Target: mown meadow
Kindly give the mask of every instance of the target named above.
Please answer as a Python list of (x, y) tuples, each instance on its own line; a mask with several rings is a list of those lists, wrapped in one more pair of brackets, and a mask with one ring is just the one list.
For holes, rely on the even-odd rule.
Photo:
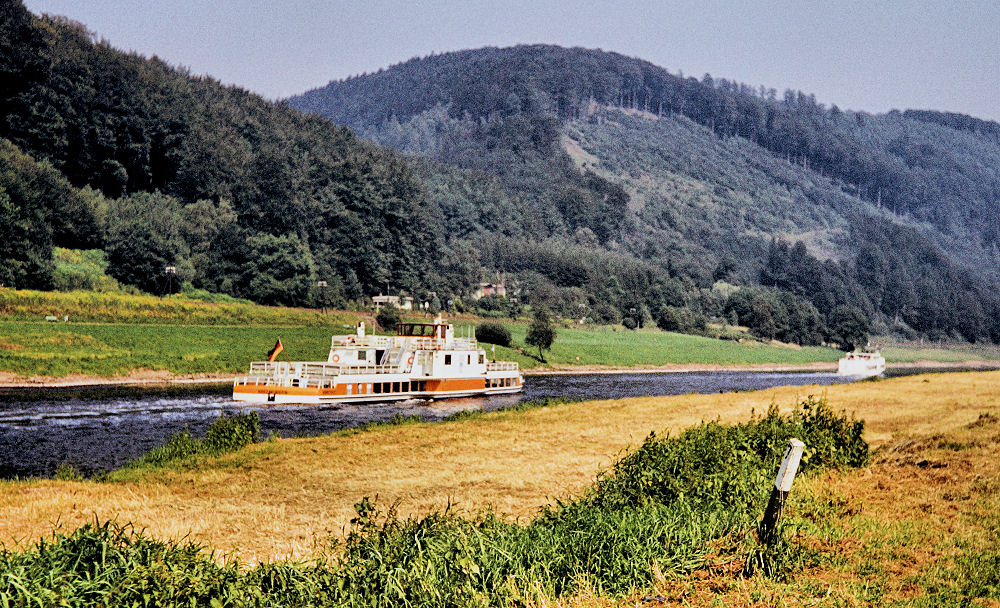
[(180, 325), (50, 323), (0, 321), (0, 369), (24, 376), (49, 376), (56, 377), (78, 374), (101, 377), (123, 376), (137, 370), (165, 370), (174, 375), (193, 374), (236, 373), (246, 370), (251, 360), (263, 360), (279, 337), (285, 347), (283, 357), (302, 360), (326, 360), (332, 333), (345, 333), (350, 330), (329, 327)]
[(521, 323), (508, 325), (515, 343), (515, 348), (496, 347), (497, 359), (517, 361), (523, 368), (534, 368), (547, 364), (557, 366), (657, 367), (675, 364), (726, 365), (762, 365), (771, 364), (807, 366), (816, 362), (835, 362), (841, 355), (836, 349), (821, 347), (803, 347), (747, 341), (737, 342), (663, 331), (655, 329), (628, 330), (618, 326), (559, 327), (552, 349), (543, 353), (545, 364), (539, 360), (537, 349), (525, 345), (524, 339), (529, 325)]

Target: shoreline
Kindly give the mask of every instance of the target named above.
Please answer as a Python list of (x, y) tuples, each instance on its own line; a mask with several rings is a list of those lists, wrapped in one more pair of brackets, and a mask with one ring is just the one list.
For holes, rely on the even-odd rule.
[[(21, 377), (9, 372), (0, 372), (0, 392), (23, 389), (78, 389), (112, 387), (155, 387), (193, 385), (218, 385), (231, 383), (238, 374), (206, 373), (202, 374), (173, 375), (165, 371), (139, 370), (127, 376), (113, 377), (98, 377), (79, 374), (60, 378), (54, 377)], [(815, 362), (810, 364), (736, 364), (732, 365), (692, 363), (688, 364), (670, 364), (652, 367), (622, 367), (591, 365), (572, 366), (558, 365), (550, 368), (521, 370), (525, 376), (542, 376), (588, 374), (636, 374), (659, 373), (726, 372), (797, 373), (837, 371), (836, 362)], [(943, 362), (927, 360), (919, 360), (912, 362), (888, 363), (886, 369), (957, 369), (990, 370), (1000, 369), (1000, 361), (971, 360), (959, 362)]]

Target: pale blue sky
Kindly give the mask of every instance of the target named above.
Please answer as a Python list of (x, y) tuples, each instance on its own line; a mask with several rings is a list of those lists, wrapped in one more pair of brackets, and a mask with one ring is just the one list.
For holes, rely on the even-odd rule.
[(434, 52), (523, 43), (549, 43), (611, 50), (645, 59), (670, 70), (700, 77), (706, 73), (756, 85), (815, 93), (820, 102), (874, 112), (910, 108), (954, 111), (1000, 121), (1000, 2), (979, 0), (858, 2), (841, 0), (680, 2), (671, 0), (627, 2), (533, 1), (490, 2), (481, 0), (331, 2), (296, 0), (280, 2), (215, 0), (25, 0), (29, 10), (63, 15), (82, 23), (118, 48), (135, 50), (255, 91), (271, 99), (285, 97), (338, 79)]

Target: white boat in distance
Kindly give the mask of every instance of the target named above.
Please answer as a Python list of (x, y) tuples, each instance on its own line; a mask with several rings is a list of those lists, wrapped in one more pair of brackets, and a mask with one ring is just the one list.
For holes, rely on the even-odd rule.
[(355, 334), (333, 337), (327, 362), (251, 362), (249, 374), (234, 380), (233, 399), (237, 401), (270, 403), (319, 403), (392, 401), (415, 398), (430, 399), (520, 392), (523, 387), (523, 378), (516, 362), (489, 361), (475, 339), (455, 337), (453, 325), (439, 318), (432, 323), (399, 323), (396, 336), (367, 336), (364, 322), (359, 323)]
[(879, 351), (869, 352), (859, 352), (855, 351), (847, 354), (838, 361), (838, 375), (845, 375), (867, 377), (877, 376), (885, 372), (885, 360)]

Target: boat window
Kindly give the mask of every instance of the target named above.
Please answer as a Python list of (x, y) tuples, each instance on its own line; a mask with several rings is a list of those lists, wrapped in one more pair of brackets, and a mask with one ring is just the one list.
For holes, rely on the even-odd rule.
[(359, 350), (358, 352), (357, 359), (360, 361), (366, 361), (367, 359), (367, 351), (363, 350)]
[(444, 364), (447, 365), (451, 365), (452, 363), (452, 355), (450, 354), (446, 354), (444, 358)]
[(375, 356), (374, 363), (378, 365), (382, 365), (385, 352), (385, 350), (375, 350)]
[(483, 354), (479, 354), (479, 364), (483, 364), (484, 363), (485, 355)]
[(471, 360), (472, 358), (470, 353), (468, 356), (467, 354), (467, 364), (471, 364)]
[(410, 383), (408, 382), (403, 382), (402, 385), (402, 392), (409, 392), (410, 390)]

